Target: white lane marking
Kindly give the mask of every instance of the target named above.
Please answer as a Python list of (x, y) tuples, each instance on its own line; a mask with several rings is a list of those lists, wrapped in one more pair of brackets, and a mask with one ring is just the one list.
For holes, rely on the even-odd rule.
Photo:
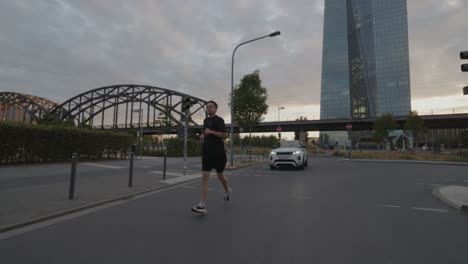
[(450, 212), (448, 210), (438, 209), (428, 208), (412, 207), (410, 208), (414, 210), (424, 211), (437, 212), (446, 213)]
[(464, 182), (468, 182), (468, 180), (464, 180)]
[(380, 204), (378, 204), (375, 206), (390, 208), (401, 208), (401, 206), (397, 205)]
[[(166, 175), (176, 176), (181, 177), (185, 175), (178, 173), (166, 172)], [(157, 174), (161, 174), (162, 176), (163, 172), (163, 171), (148, 171), (148, 173)]]
[(415, 183), (418, 185), (428, 185), (434, 187), (438, 187), (443, 185), (440, 184), (434, 184), (420, 183)]
[(151, 166), (142, 166), (142, 168), (146, 169), (151, 168)]
[(454, 179), (448, 179), (445, 181), (450, 182), (455, 182), (458, 180)]
[(118, 166), (106, 165), (102, 164), (88, 163), (80, 163), (81, 165), (85, 165), (90, 166), (106, 168), (113, 169), (123, 169), (127, 167)]
[(190, 186), (182, 186), (182, 188), (195, 189), (200, 189), (198, 187)]
[(301, 196), (294, 196), (295, 198), (303, 200), (313, 200), (314, 198), (313, 197)]
[(160, 181), (160, 182), (168, 184), (173, 184), (190, 180), (194, 179), (201, 178), (201, 174), (200, 173), (198, 174), (183, 176), (182, 176), (175, 178), (169, 179)]

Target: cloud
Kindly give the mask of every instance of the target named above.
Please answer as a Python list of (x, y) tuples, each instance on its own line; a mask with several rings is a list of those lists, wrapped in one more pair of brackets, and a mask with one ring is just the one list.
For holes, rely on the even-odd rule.
[(409, 24), (410, 56), (411, 67), (412, 93), (413, 99), (424, 98), (436, 96), (445, 96), (457, 93), (461, 94), (461, 87), (463, 87), (463, 83), (468, 83), (468, 76), (464, 75), (460, 70), (460, 66), (459, 51), (468, 49), (467, 41), (468, 39), (468, 29), (463, 21), (468, 11), (468, 6), (465, 1), (454, 0), (448, 1), (438, 1), (434, 0), (428, 1), (408, 0)]
[[(230, 86), (231, 57), (234, 47), (240, 42), (278, 30), (282, 32), (281, 36), (266, 39), (243, 46), (237, 51), (235, 59), (235, 83), (244, 75), (259, 68), (264, 87), (268, 87), (269, 105), (286, 104), (291, 111), (285, 110), (285, 116), (304, 115), (297, 109), (303, 106), (315, 112), (320, 101), (320, 86), (322, 46), (324, 0), (264, 1), (194, 1), (144, 0), (131, 2), (122, 0), (80, 1), (63, 0), (33, 1), (4, 0), (0, 4), (0, 29), (2, 33), (0, 40), (0, 70), (1, 90), (15, 91), (33, 94), (61, 102), (72, 96), (90, 89), (106, 85), (125, 83), (147, 84), (176, 90), (202, 98), (217, 100), (221, 105), (221, 115), (228, 115), (227, 105)], [(463, 24), (468, 7), (464, 0), (434, 1), (408, 0), (412, 89), (413, 99), (457, 94), (467, 78), (459, 70), (458, 52), (467, 48), (468, 29)], [(268, 117), (275, 120), (275, 111), (273, 106)]]

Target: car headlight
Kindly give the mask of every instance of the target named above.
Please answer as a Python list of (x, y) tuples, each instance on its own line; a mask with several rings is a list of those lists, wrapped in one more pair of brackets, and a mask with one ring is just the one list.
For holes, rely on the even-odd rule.
[(273, 151), (271, 151), (270, 154), (272, 155), (276, 155), (277, 153)]
[(303, 152), (299, 151), (296, 151), (292, 154), (301, 154)]

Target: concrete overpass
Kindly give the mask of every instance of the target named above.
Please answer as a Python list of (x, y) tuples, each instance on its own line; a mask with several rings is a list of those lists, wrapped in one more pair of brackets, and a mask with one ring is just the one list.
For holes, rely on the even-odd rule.
[[(271, 132), (276, 132), (279, 125), (283, 132), (306, 131), (344, 131), (347, 124), (351, 123), (353, 127), (353, 131), (358, 131), (373, 130), (374, 123), (375, 119), (361, 119), (357, 120), (339, 119), (334, 120), (319, 120), (297, 121), (265, 122), (260, 123), (252, 128), (252, 133)], [(421, 116), (424, 121), (424, 126), (430, 129), (437, 129), (468, 128), (468, 114), (447, 114), (445, 115), (427, 115)], [(162, 132), (162, 128), (154, 127), (144, 127), (144, 134), (154, 134)], [(401, 129), (404, 125), (407, 117), (396, 117), (395, 119)], [(175, 126), (166, 129), (166, 133), (171, 134), (176, 134), (179, 128)], [(190, 126), (191, 133), (200, 133), (202, 128), (201, 126)], [(235, 133), (239, 132), (239, 127), (235, 125)], [(133, 127), (138, 128), (137, 123)], [(117, 127), (117, 129), (126, 129)], [(231, 126), (227, 123), (227, 127)], [(104, 128), (111, 128), (110, 126)]]

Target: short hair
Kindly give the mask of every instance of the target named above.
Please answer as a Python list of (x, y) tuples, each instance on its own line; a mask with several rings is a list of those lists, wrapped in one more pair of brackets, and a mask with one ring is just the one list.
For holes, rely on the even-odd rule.
[(218, 105), (215, 101), (211, 100), (206, 103), (207, 106), (210, 102), (211, 103), (214, 104), (217, 109), (218, 107)]

